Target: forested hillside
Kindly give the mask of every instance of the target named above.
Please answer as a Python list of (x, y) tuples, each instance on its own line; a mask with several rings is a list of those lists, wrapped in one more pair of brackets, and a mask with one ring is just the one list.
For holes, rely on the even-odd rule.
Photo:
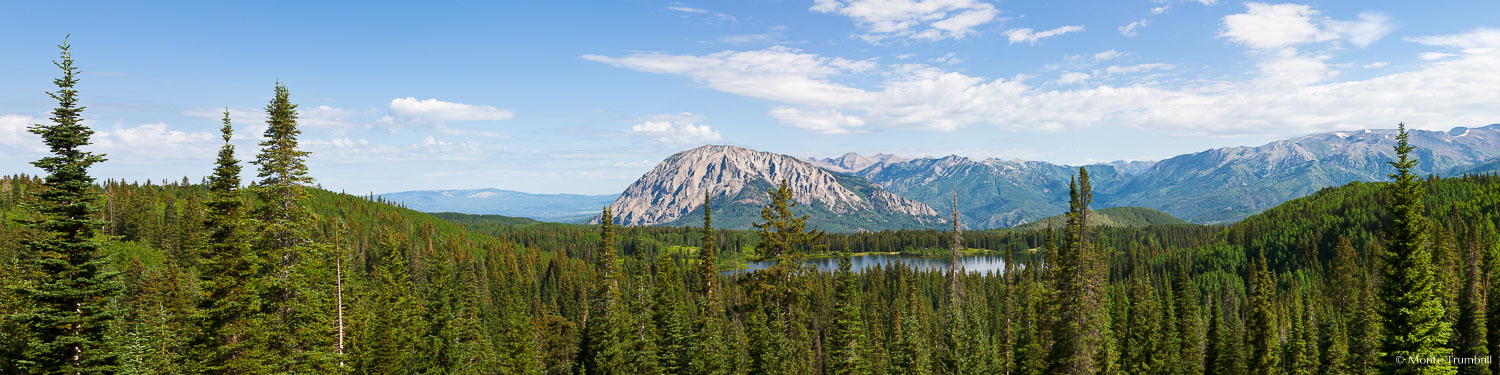
[[(1491, 283), (1500, 273), (1500, 175), (1420, 179), (1404, 127), (1397, 137), (1392, 183), (1351, 183), (1291, 201), (1228, 227), (1188, 225), (1104, 227), (1091, 207), (1096, 181), (1081, 167), (1067, 186), (1068, 213), (1056, 227), (1001, 231), (917, 230), (832, 234), (813, 229), (819, 223), (797, 213), (793, 191), (785, 182), (773, 188), (751, 231), (714, 230), (716, 212), (708, 195), (699, 206), (700, 227), (618, 228), (605, 207), (597, 225), (574, 225), (452, 214), (437, 218), (364, 197), (321, 191), (298, 143), (297, 108), (287, 87), (277, 83), (266, 109), (267, 126), (251, 172), (234, 155), (230, 114), (223, 119), (223, 148), (204, 182), (94, 182), (87, 169), (109, 157), (83, 151), (93, 133), (81, 120), (72, 59), (64, 46), (53, 123), (34, 127), (53, 152), (36, 163), (47, 175), (0, 177), (0, 373), (239, 374), (1033, 374), (1167, 374), (1494, 373), (1497, 364), (1464, 359), (1487, 358), (1500, 342), (1500, 290)], [(1009, 259), (1003, 273), (978, 273), (960, 268), (920, 271), (897, 265), (852, 272), (847, 257), (833, 273), (806, 266), (799, 259), (834, 252), (898, 251), (909, 248), (948, 249), (944, 256), (958, 257), (970, 249), (991, 250)], [(749, 257), (782, 260), (767, 270), (725, 274), (723, 270)]]

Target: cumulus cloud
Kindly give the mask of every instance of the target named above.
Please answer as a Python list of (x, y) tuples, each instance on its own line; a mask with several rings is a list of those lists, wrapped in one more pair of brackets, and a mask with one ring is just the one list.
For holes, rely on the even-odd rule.
[[(188, 132), (170, 129), (166, 123), (160, 122), (152, 124), (145, 124), (134, 127), (118, 127), (110, 129), (97, 129), (92, 139), (94, 150), (108, 154), (111, 163), (140, 164), (162, 160), (209, 160), (223, 142), (218, 132)], [(173, 152), (159, 152), (162, 150), (170, 150)]]
[(895, 39), (921, 41), (934, 41), (948, 39), (962, 39), (977, 32), (978, 27), (998, 20), (1000, 13), (992, 4), (977, 0), (816, 0), (810, 10), (817, 12), (838, 14), (851, 18), (865, 32), (857, 36), (868, 42), (875, 43)]
[(857, 128), (864, 126), (864, 121), (857, 117), (847, 115), (833, 109), (806, 110), (788, 107), (773, 108), (768, 114), (784, 124), (811, 131), (827, 134), (841, 134), (864, 133)]
[(1373, 12), (1362, 12), (1357, 21), (1345, 21), (1335, 20), (1322, 16), (1321, 12), (1303, 4), (1271, 4), (1250, 2), (1246, 4), (1247, 12), (1223, 17), (1223, 27), (1220, 36), (1255, 49), (1266, 50), (1275, 50), (1307, 43), (1332, 41), (1342, 39), (1363, 48), (1382, 38), (1393, 29), (1388, 16)]
[(389, 112), (399, 118), (415, 121), (441, 123), (451, 121), (496, 121), (509, 119), (514, 117), (513, 112), (487, 105), (474, 105), (430, 99), (420, 100), (413, 97), (393, 99), (389, 105)]
[[(1228, 78), (1192, 81), (1169, 86), (1151, 81), (1131, 81), (1071, 89), (1048, 89), (1032, 84), (1027, 76), (984, 78), (917, 64), (880, 67), (783, 48), (695, 55), (640, 53), (617, 57), (593, 56), (589, 59), (635, 70), (686, 76), (712, 89), (777, 102), (769, 115), (792, 126), (833, 133), (880, 126), (946, 131), (980, 123), (1021, 130), (1121, 126), (1156, 129), (1179, 135), (1298, 134), (1327, 130), (1386, 126), (1399, 121), (1436, 126), (1493, 122), (1499, 116), (1500, 74), (1500, 31), (1479, 30), (1465, 34), (1410, 39), (1431, 46), (1459, 49), (1460, 55), (1426, 64), (1407, 71), (1356, 81), (1328, 82), (1335, 74), (1320, 56), (1303, 56), (1294, 50), (1278, 49), (1247, 79)], [(852, 84), (869, 80), (848, 78), (852, 71), (870, 72), (885, 79), (866, 88)], [(1116, 67), (1118, 73), (1160, 71), (1168, 66), (1146, 64)]]
[(709, 125), (698, 125), (706, 118), (697, 114), (684, 112), (676, 114), (666, 114), (653, 116), (641, 123), (632, 126), (630, 133), (649, 138), (656, 143), (676, 146), (701, 144), (722, 141), (723, 138), (719, 132), (711, 129)]
[(1086, 73), (1078, 72), (1068, 72), (1061, 75), (1057, 81), (1060, 84), (1072, 84), (1081, 83), (1089, 79), (1090, 75)]
[(36, 152), (42, 152), (46, 150), (39, 137), (29, 132), (28, 128), (39, 121), (31, 116), (7, 114), (8, 115), (0, 115), (0, 144), (11, 150), (20, 150)]
[(1018, 28), (1007, 30), (1005, 34), (1009, 40), (1009, 44), (1022, 43), (1034, 44), (1040, 40), (1072, 32), (1082, 31), (1084, 28), (1078, 25), (1070, 25), (1038, 32), (1028, 28)]

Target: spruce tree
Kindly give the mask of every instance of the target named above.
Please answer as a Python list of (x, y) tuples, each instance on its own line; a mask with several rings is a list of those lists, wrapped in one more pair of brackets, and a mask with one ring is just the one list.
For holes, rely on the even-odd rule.
[(291, 103), (288, 89), (278, 81), (273, 98), (266, 107), (267, 125), (261, 151), (251, 163), (259, 167), (259, 181), (249, 188), (259, 203), (255, 206), (254, 215), (260, 225), (253, 243), (257, 253), (269, 258), (262, 275), (263, 310), (278, 328), (270, 331), (268, 359), (270, 366), (279, 371), (306, 371), (310, 368), (325, 366), (328, 359), (322, 354), (333, 349), (320, 344), (329, 332), (321, 332), (319, 318), (332, 306), (313, 306), (314, 301), (322, 299), (323, 290), (315, 287), (308, 271), (318, 271), (323, 255), (312, 244), (308, 229), (313, 227), (313, 216), (303, 203), (308, 196), (307, 186), (313, 182), (304, 160), (309, 153), (299, 149), (297, 136), (302, 132), (297, 128), (297, 105)]
[(717, 267), (717, 238), (712, 226), (711, 211), (709, 195), (705, 193), (703, 206), (704, 216), (704, 223), (700, 249), (697, 260), (697, 275), (700, 286), (694, 325), (695, 332), (691, 344), (691, 354), (689, 358), (690, 373), (695, 374), (716, 375), (728, 373), (727, 353), (729, 348), (725, 345), (725, 332), (727, 325), (724, 315), (723, 299), (719, 291), (719, 282), (720, 278)]
[(266, 329), (260, 328), (259, 312), (261, 304), (257, 289), (262, 260), (249, 249), (244, 200), (240, 192), (240, 166), (234, 155), (234, 147), (230, 142), (234, 131), (226, 108), (221, 131), (224, 143), (219, 152), (216, 166), (208, 182), (210, 195), (204, 226), (207, 233), (199, 275), (204, 297), (199, 301), (197, 323), (200, 332), (195, 341), (200, 367), (205, 372), (227, 374), (252, 374), (265, 372), (260, 356), (262, 348), (256, 346), (265, 343)]
[[(798, 205), (786, 180), (782, 180), (778, 186), (769, 191), (770, 202), (761, 210), (762, 223), (752, 223), (760, 239), (755, 248), (756, 252), (762, 259), (776, 259), (785, 255), (800, 256), (802, 252), (807, 250), (808, 245), (816, 242), (824, 236), (824, 232), (814, 228), (808, 231), (806, 222), (808, 215), (796, 216), (791, 210)], [(794, 265), (795, 261), (791, 260), (777, 263), (789, 266)]]
[(1263, 253), (1257, 257), (1250, 270), (1251, 274), (1250, 299), (1249, 304), (1250, 311), (1247, 318), (1246, 333), (1250, 347), (1250, 370), (1256, 375), (1270, 375), (1279, 374), (1281, 369), (1280, 354), (1280, 335), (1278, 329), (1276, 309), (1276, 288), (1274, 274), (1269, 269)]
[[(1476, 239), (1467, 246), (1465, 265), (1464, 285), (1459, 302), (1460, 315), (1457, 330), (1459, 334), (1455, 356), (1463, 358), (1490, 358), (1488, 338), (1489, 331), (1487, 327), (1487, 288), (1489, 284), (1483, 269), (1479, 243)], [(1491, 371), (1487, 363), (1458, 365), (1459, 374), (1467, 375), (1490, 375)]]
[(106, 223), (94, 217), (100, 212), (100, 194), (95, 191), (94, 180), (87, 172), (90, 167), (105, 160), (104, 155), (82, 150), (89, 145), (93, 131), (81, 121), (84, 107), (78, 105), (78, 69), (74, 66), (69, 43), (60, 44), (61, 62), (53, 62), (62, 72), (62, 77), (53, 80), (58, 90), (47, 94), (59, 103), (52, 113), (51, 124), (37, 124), (28, 128), (29, 132), (39, 135), (53, 154), (31, 163), (47, 173), (40, 192), (35, 193), (36, 205), (28, 207), (40, 213), (41, 219), (24, 221), (37, 235), (24, 241), (24, 256), (35, 279), (16, 288), (14, 292), (32, 307), (10, 317), (24, 326), (30, 334), (25, 354), (18, 361), (23, 367), (36, 374), (99, 374), (116, 372), (117, 356), (106, 344), (106, 331), (115, 314), (110, 305), (111, 301), (120, 291), (115, 272), (108, 270), (109, 259), (102, 251), (97, 231)]
[(851, 261), (848, 253), (841, 253), (839, 269), (835, 274), (835, 284), (832, 328), (828, 336), (829, 358), (825, 363), (825, 373), (834, 374), (864, 374), (872, 371), (863, 352), (865, 343), (864, 324), (861, 314), (860, 291), (855, 276), (851, 270)]
[(1054, 279), (1055, 301), (1053, 305), (1057, 310), (1052, 319), (1052, 332), (1053, 342), (1048, 361), (1049, 373), (1086, 374), (1097, 372), (1096, 355), (1103, 345), (1103, 332), (1107, 311), (1104, 307), (1104, 285), (1107, 276), (1102, 255), (1091, 244), (1090, 209), (1092, 191), (1087, 170), (1080, 166), (1078, 175), (1070, 185), (1070, 202), (1065, 243), (1049, 260)]
[(1427, 238), (1428, 224), (1423, 214), (1422, 194), (1425, 188), (1412, 171), (1419, 161), (1410, 155), (1413, 150), (1403, 123), (1399, 127), (1395, 149), (1397, 160), (1389, 163), (1398, 171), (1390, 176), (1393, 180), (1387, 187), (1388, 195), (1387, 205), (1391, 215), (1391, 225), (1387, 229), (1389, 244), (1386, 248), (1380, 293), (1384, 326), (1382, 345), (1385, 356), (1381, 364), (1385, 373), (1451, 374), (1456, 371), (1446, 360), (1453, 351), (1448, 347), (1451, 336), (1450, 326), (1446, 322), (1447, 312), (1435, 274), (1430, 245)]

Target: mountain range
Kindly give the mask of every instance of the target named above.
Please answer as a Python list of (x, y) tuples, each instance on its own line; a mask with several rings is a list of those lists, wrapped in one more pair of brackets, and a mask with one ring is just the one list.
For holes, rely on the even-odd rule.
[[(617, 196), (537, 195), (490, 189), (404, 192), (381, 196), (419, 210), (522, 216), (541, 220), (574, 222), (595, 219), (600, 205), (612, 206), (617, 221), (625, 225), (700, 225), (703, 194), (709, 194), (718, 226), (743, 229), (760, 219), (758, 209), (768, 201), (766, 191), (785, 178), (800, 204), (796, 212), (809, 215), (820, 228), (841, 231), (944, 227), (956, 193), (962, 225), (971, 229), (1014, 227), (1066, 211), (1068, 183), (1080, 167), (1036, 161), (979, 159), (957, 156), (910, 158), (889, 154), (861, 155), (853, 152), (830, 158), (796, 157), (714, 144), (680, 152), (665, 159)], [(1261, 146), (1217, 148), (1156, 161), (1121, 161), (1086, 165), (1095, 193), (1094, 207), (1146, 207), (1191, 222), (1205, 224), (1233, 222), (1282, 202), (1353, 181), (1384, 181), (1391, 171), (1395, 129), (1321, 133), (1271, 142)], [(1500, 124), (1474, 128), (1458, 127), (1448, 131), (1409, 131), (1422, 174), (1500, 173)]]

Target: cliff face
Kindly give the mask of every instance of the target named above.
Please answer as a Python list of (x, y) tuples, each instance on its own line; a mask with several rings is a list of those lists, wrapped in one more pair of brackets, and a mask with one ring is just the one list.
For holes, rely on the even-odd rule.
[[(763, 187), (776, 185), (786, 180), (797, 202), (805, 208), (837, 215), (869, 215), (913, 217), (920, 222), (942, 222), (935, 210), (924, 204), (901, 197), (860, 181), (850, 181), (848, 176), (838, 177), (824, 169), (793, 157), (730, 146), (705, 146), (675, 154), (666, 159), (631, 185), (611, 206), (617, 222), (624, 225), (651, 225), (669, 223), (681, 219), (700, 208), (705, 193), (715, 202), (731, 205), (763, 205), (768, 201)], [(856, 227), (863, 229), (877, 229), (878, 222)]]

